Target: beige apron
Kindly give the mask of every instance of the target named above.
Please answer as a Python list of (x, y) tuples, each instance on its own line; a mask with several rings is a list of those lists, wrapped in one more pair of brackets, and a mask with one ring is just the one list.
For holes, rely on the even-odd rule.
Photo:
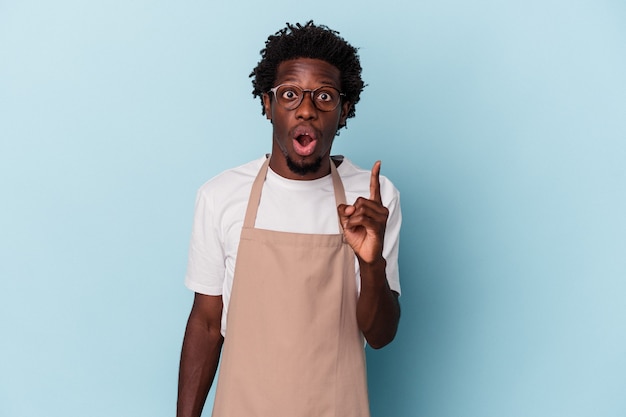
[[(227, 320), (227, 327), (212, 417), (369, 417), (363, 338), (356, 321), (357, 292), (355, 278), (354, 253), (341, 234), (325, 235), (280, 232), (253, 228), (269, 163), (268, 158), (253, 184), (241, 235)], [(337, 205), (345, 202), (345, 191), (335, 167), (331, 161), (331, 172)]]

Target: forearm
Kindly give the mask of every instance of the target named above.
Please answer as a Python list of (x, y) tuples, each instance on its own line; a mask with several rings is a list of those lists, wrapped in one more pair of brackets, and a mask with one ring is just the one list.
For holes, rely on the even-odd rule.
[(361, 290), (357, 306), (357, 322), (369, 345), (376, 349), (382, 348), (393, 340), (395, 336), (400, 316), (400, 309), (396, 293), (390, 289), (385, 272), (386, 261), (381, 257), (380, 260), (370, 264), (360, 261)]
[(199, 417), (215, 375), (219, 360), (223, 339), (219, 329), (212, 329), (190, 317), (187, 326), (183, 343), (180, 363), (177, 410), (177, 417)]

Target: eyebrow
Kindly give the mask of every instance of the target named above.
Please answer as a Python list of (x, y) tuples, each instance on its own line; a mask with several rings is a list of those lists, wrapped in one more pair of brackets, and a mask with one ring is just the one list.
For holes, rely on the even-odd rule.
[[(278, 84), (291, 84), (299, 86), (299, 84), (296, 79), (289, 77), (287, 77), (280, 82), (277, 81)], [(328, 86), (339, 89), (339, 86), (336, 86), (334, 82), (328, 79), (322, 79), (320, 82), (320, 86)]]

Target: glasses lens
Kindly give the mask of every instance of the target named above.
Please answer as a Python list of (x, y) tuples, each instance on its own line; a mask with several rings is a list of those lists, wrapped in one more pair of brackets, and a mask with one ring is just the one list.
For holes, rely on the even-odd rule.
[(340, 95), (338, 91), (331, 87), (321, 87), (313, 91), (313, 96), (314, 102), (317, 108), (323, 111), (330, 111), (336, 108), (339, 103), (340, 99)]
[(281, 105), (287, 109), (294, 109), (299, 106), (302, 100), (303, 95), (303, 91), (299, 87), (290, 85), (280, 85), (276, 90), (275, 94), (276, 98), (280, 105)]
[[(292, 110), (298, 107), (301, 103), (305, 94), (311, 94), (311, 90), (305, 90), (293, 85), (281, 85), (276, 88), (275, 93), (276, 99), (280, 105), (289, 110)], [(312, 97), (314, 105), (321, 111), (332, 111), (340, 104), (340, 92), (332, 87), (324, 86), (312, 91)]]

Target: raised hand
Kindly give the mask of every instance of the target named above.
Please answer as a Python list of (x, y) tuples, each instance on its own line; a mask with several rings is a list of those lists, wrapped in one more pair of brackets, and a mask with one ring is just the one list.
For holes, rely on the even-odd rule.
[(370, 182), (370, 199), (359, 197), (353, 205), (342, 204), (337, 207), (345, 239), (353, 249), (360, 261), (370, 264), (383, 260), (382, 253), (385, 230), (389, 211), (382, 204), (380, 189), (380, 174), (381, 162), (377, 161), (372, 168)]

